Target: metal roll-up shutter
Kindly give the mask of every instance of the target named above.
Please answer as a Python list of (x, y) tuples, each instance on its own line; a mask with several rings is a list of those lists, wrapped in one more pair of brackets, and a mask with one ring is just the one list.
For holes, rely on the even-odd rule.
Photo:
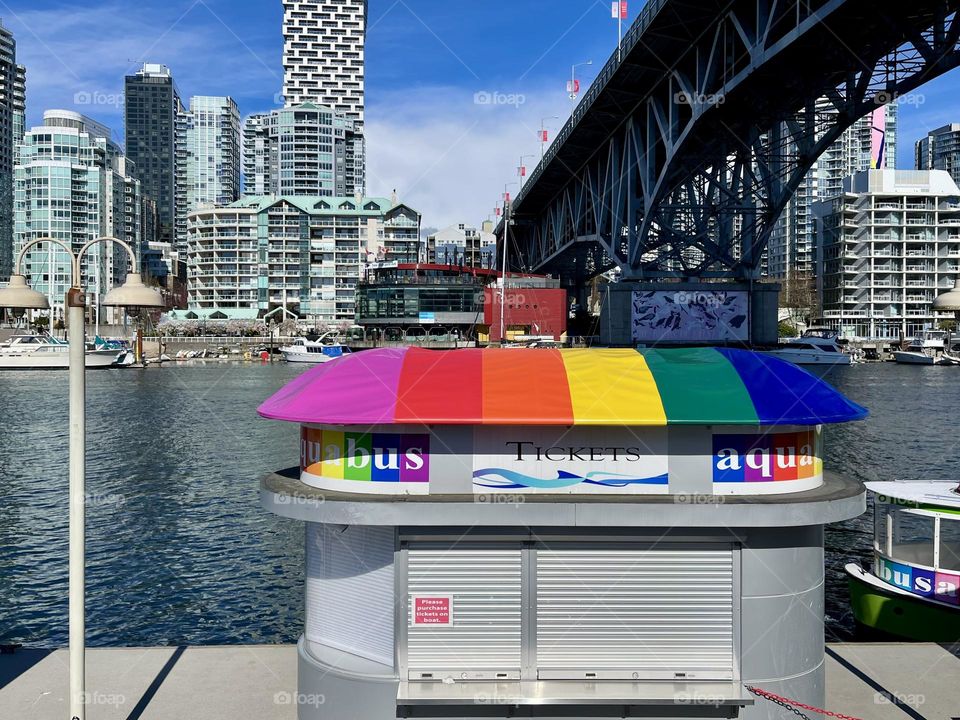
[[(521, 549), (411, 549), (407, 555), (407, 621), (406, 660), (409, 680), (441, 679), (449, 675), (474, 679), (518, 678), (521, 666)], [(441, 626), (414, 625), (413, 598), (417, 596), (450, 597), (450, 624)]]
[(394, 667), (394, 570), (395, 532), (393, 527), (359, 526), (337, 526), (314, 523), (307, 523), (306, 539), (305, 635), (308, 640), (329, 646)]
[(737, 601), (733, 548), (728, 544), (714, 548), (668, 549), (538, 549), (536, 564), (536, 638), (538, 674), (541, 679), (581, 678), (723, 680), (735, 677), (735, 634)]

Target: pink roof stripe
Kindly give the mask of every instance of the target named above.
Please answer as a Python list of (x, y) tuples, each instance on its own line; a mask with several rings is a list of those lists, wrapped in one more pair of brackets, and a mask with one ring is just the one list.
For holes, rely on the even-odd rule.
[[(265, 418), (304, 423), (316, 422), (321, 417), (326, 424), (355, 424), (370, 425), (394, 423), (399, 380), (407, 348), (384, 348), (350, 355), (313, 368), (289, 383), (260, 406), (258, 413)], [(326, 373), (335, 373), (336, 382), (322, 382)], [(317, 386), (324, 388), (322, 392), (317, 392)]]

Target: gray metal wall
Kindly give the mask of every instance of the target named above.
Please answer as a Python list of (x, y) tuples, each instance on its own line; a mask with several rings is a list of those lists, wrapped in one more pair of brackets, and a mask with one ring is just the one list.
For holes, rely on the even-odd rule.
[[(820, 707), (824, 704), (824, 644), (823, 621), (824, 599), (823, 529), (821, 525), (779, 528), (731, 529), (730, 534), (741, 544), (741, 668), (743, 685), (756, 685), (768, 691)], [(299, 659), (299, 720), (389, 720), (396, 717), (397, 674), (392, 667), (302, 639), (298, 645)], [(744, 709), (738, 717), (748, 720), (777, 720), (783, 717), (783, 709), (759, 697), (755, 705)], [(693, 705), (682, 708), (689, 717), (716, 717), (715, 707)], [(315, 535), (314, 523), (307, 523), (308, 538)], [(672, 535), (696, 530), (674, 529)]]

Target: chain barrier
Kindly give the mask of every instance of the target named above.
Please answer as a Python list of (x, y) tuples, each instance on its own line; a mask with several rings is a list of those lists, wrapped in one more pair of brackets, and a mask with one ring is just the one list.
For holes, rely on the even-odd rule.
[(812, 720), (802, 711), (804, 710), (816, 713), (826, 717), (836, 718), (839, 720), (862, 720), (855, 717), (834, 712), (801, 703), (752, 686), (746, 686), (746, 689), (755, 695), (774, 703), (795, 714), (804, 720)]

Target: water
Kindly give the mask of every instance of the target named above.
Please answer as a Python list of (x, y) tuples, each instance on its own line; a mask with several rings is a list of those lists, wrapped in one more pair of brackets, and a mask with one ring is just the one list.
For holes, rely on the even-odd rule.
[[(304, 369), (289, 365), (213, 365), (88, 372), (87, 632), (89, 645), (160, 645), (294, 642), (302, 628), (303, 525), (263, 512), (258, 503), (258, 480), (264, 473), (296, 463), (297, 437), (292, 426), (257, 418), (257, 404)], [(67, 395), (65, 372), (2, 372), (0, 384), (0, 642), (19, 642), (36, 648), (67, 644)], [(874, 364), (831, 370), (828, 379), (873, 412), (867, 421), (827, 429), (827, 467), (864, 480), (958, 478), (957, 437), (950, 412), (960, 404), (960, 369)], [(843, 564), (869, 555), (871, 529), (866, 516), (827, 530), (827, 623), (829, 639), (849, 637), (852, 629)]]

